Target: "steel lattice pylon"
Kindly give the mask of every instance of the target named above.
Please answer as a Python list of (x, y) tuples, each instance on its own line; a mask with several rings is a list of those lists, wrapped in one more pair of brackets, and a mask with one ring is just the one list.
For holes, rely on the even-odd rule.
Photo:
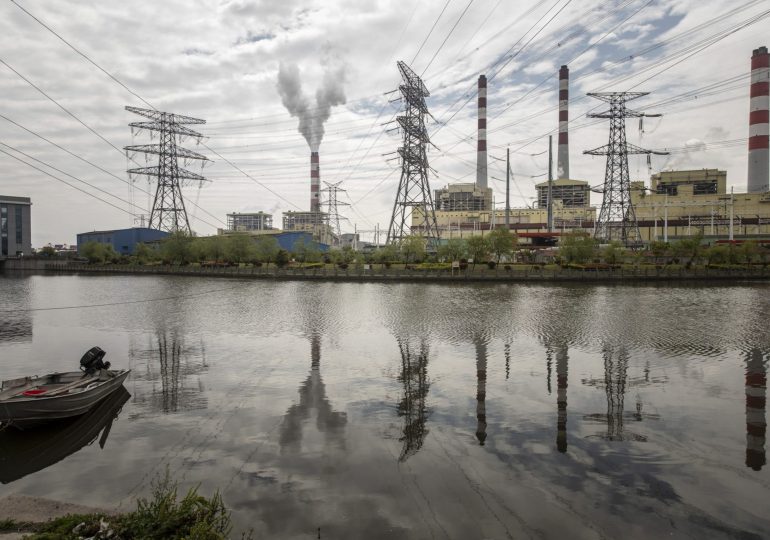
[[(426, 146), (430, 142), (425, 125), (425, 115), (429, 113), (424, 99), (430, 95), (423, 82), (403, 61), (396, 62), (404, 82), (399, 87), (405, 106), (404, 115), (396, 117), (403, 134), (403, 144), (398, 150), (402, 163), (402, 170), (387, 237), (387, 244), (401, 242), (404, 238), (413, 234), (419, 234), (427, 239), (429, 249), (435, 249), (438, 239), (438, 230), (432, 193), (429, 185)], [(411, 227), (408, 221), (415, 210), (419, 211), (422, 218), (422, 225)]]
[(205, 120), (154, 110), (127, 106), (126, 110), (150, 119), (149, 122), (135, 122), (128, 125), (133, 128), (159, 132), (160, 144), (126, 146), (127, 157), (130, 152), (139, 152), (158, 155), (158, 166), (134, 168), (128, 170), (129, 175), (144, 175), (157, 177), (158, 181), (149, 221), (149, 228), (171, 232), (181, 231), (191, 234), (190, 227), (181, 190), (181, 181), (188, 180), (202, 182), (207, 181), (204, 177), (178, 166), (178, 158), (210, 161), (204, 156), (176, 145), (176, 137), (190, 136), (200, 140), (203, 136), (199, 133), (184, 126), (183, 124), (204, 124)]
[(635, 245), (641, 243), (641, 236), (631, 199), (630, 181), (628, 159), (628, 154), (654, 154), (665, 155), (666, 153), (643, 149), (626, 141), (625, 119), (629, 117), (657, 117), (662, 115), (640, 113), (626, 108), (626, 102), (647, 95), (647, 92), (603, 92), (587, 94), (610, 104), (610, 110), (600, 113), (588, 114), (589, 118), (606, 118), (610, 120), (609, 141), (607, 145), (591, 150), (584, 151), (584, 154), (607, 156), (602, 206), (595, 224), (594, 237), (606, 242), (619, 241), (626, 245)]
[(346, 190), (339, 187), (342, 181), (336, 183), (324, 182), (327, 187), (320, 191), (328, 193), (327, 204), (327, 224), (336, 238), (335, 242), (339, 244), (341, 236), (341, 228), (340, 221), (348, 218), (340, 216), (338, 206), (349, 206), (349, 203), (339, 202), (337, 196), (338, 192), (345, 192)]

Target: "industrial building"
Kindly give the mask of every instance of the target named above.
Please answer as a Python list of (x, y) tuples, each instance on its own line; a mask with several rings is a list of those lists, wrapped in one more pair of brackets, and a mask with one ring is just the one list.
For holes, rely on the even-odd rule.
[(168, 232), (147, 228), (131, 228), (125, 229), (99, 231), (95, 231), (77, 234), (77, 243), (78, 253), (80, 253), (84, 245), (89, 242), (94, 242), (112, 245), (115, 252), (121, 255), (132, 255), (135, 251), (136, 245), (140, 243), (157, 241), (169, 236)]
[(0, 194), (0, 258), (25, 256), (32, 255), (31, 240), (31, 199), (26, 197), (4, 196)]
[(457, 184), (450, 184), (441, 189), (435, 190), (435, 195), (434, 202), (437, 211), (454, 212), (491, 210), (493, 203), (493, 193), (491, 188), (485, 187), (481, 187), (473, 183), (459, 183)]
[(268, 230), (273, 229), (273, 215), (261, 211), (253, 213), (237, 213), (227, 214), (227, 227), (229, 231), (242, 232), (260, 230)]
[(334, 236), (328, 222), (328, 216), (325, 212), (317, 211), (303, 212), (305, 211), (287, 211), (283, 213), (283, 231), (297, 231), (308, 232), (312, 234), (315, 240), (327, 244), (333, 244)]
[(547, 210), (549, 189), (551, 193), (551, 197), (555, 204), (560, 203), (563, 207), (570, 208), (580, 208), (589, 206), (590, 202), (590, 187), (588, 182), (580, 180), (571, 180), (567, 178), (543, 182), (536, 185), (537, 195), (537, 206)]

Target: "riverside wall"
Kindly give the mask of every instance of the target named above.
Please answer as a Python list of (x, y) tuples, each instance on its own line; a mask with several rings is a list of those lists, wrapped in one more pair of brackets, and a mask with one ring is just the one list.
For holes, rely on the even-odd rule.
[(361, 265), (351, 265), (347, 270), (335, 267), (313, 268), (282, 268), (261, 266), (208, 268), (195, 266), (143, 265), (92, 265), (80, 263), (66, 263), (41, 260), (5, 260), (3, 267), (9, 271), (28, 271), (36, 273), (122, 275), (174, 275), (254, 279), (338, 281), (347, 282), (584, 282), (609, 283), (698, 281), (761, 281), (770, 280), (770, 268), (759, 266), (740, 268), (718, 268), (696, 267), (691, 268), (659, 266), (646, 266), (609, 269), (575, 269), (513, 266), (508, 270), (501, 266), (491, 269), (480, 265), (460, 271), (407, 269), (400, 265), (393, 265), (389, 268), (375, 264), (366, 269)]

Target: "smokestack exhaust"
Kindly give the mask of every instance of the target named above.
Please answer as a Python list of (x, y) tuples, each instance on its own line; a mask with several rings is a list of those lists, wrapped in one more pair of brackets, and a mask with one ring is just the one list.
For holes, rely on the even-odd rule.
[(569, 156), (568, 133), (568, 119), (569, 71), (568, 66), (562, 65), (559, 72), (559, 129), (558, 140), (557, 163), (557, 179), (569, 179)]
[(765, 192), (770, 190), (770, 152), (769, 147), (770, 137), (769, 124), (770, 96), (770, 57), (767, 47), (763, 46), (753, 51), (751, 66), (750, 106), (749, 129), (749, 142), (748, 185), (747, 189), (748, 193)]
[(480, 75), (478, 81), (478, 130), (477, 153), (477, 168), (476, 185), (480, 188), (487, 188), (487, 149), (486, 132), (487, 84), (486, 75)]
[(311, 166), (310, 170), (311, 188), (310, 211), (313, 212), (320, 212), (320, 199), (319, 201), (320, 188), (319, 152), (315, 151), (312, 151), (310, 160)]

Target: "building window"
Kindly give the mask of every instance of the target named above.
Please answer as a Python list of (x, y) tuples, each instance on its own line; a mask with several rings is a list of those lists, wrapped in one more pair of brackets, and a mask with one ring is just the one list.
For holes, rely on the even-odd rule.
[(0, 255), (4, 256), (8, 256), (8, 209), (6, 205), (2, 205), (0, 208)]
[(23, 243), (22, 226), (22, 212), (23, 208), (20, 206), (16, 206), (15, 211), (15, 229), (17, 249), (21, 248)]

